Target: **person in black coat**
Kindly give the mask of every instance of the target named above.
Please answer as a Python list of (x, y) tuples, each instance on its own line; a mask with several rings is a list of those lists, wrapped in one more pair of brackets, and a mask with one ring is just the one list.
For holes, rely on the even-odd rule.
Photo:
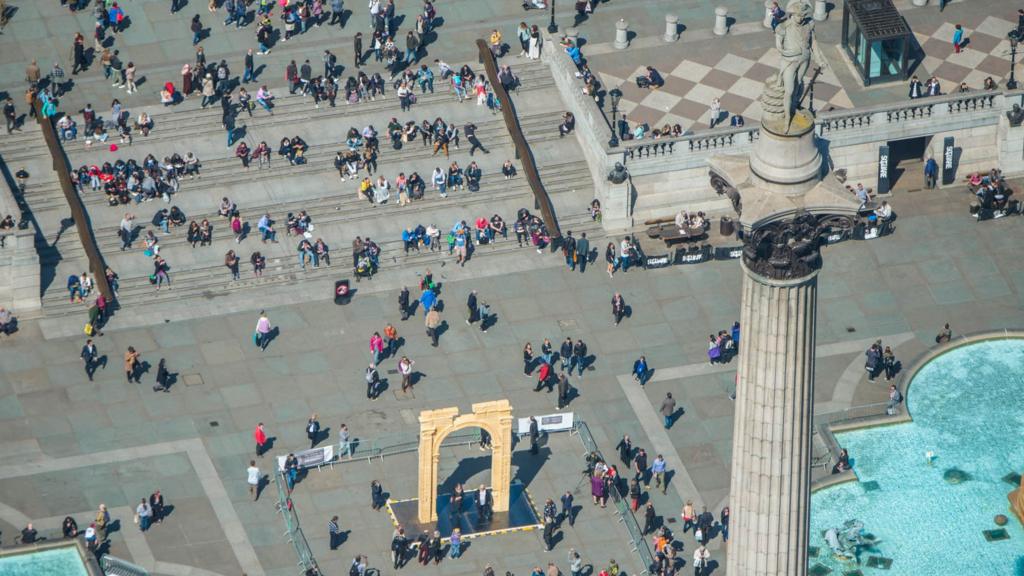
[(467, 298), (468, 317), (466, 321), (467, 325), (471, 325), (479, 319), (479, 312), (477, 296), (477, 292), (474, 290), (470, 292)]
[(168, 382), (169, 378), (169, 373), (166, 367), (165, 359), (161, 358), (158, 364), (156, 379), (157, 384), (153, 388), (154, 391), (160, 391), (169, 392)]
[(306, 428), (307, 436), (311, 443), (310, 448), (315, 448), (316, 444), (318, 443), (321, 426), (318, 420), (318, 415), (314, 412), (308, 420)]
[(98, 356), (98, 351), (92, 339), (88, 339), (83, 347), (81, 351), (81, 357), (84, 363), (84, 368), (89, 380), (92, 381), (97, 364)]
[(371, 508), (374, 510), (378, 510), (382, 507), (384, 502), (383, 489), (379, 481), (373, 480), (371, 483)]
[(611, 302), (612, 308), (612, 312), (615, 325), (619, 325), (625, 314), (625, 306), (624, 299), (620, 293), (616, 292)]
[(915, 74), (912, 78), (909, 85), (909, 90), (908, 97), (912, 99), (919, 98), (923, 96), (923, 85)]
[(633, 462), (633, 446), (630, 438), (628, 435), (624, 435), (616, 447), (619, 453), (620, 459), (624, 464), (629, 465)]
[(409, 291), (407, 287), (403, 286), (398, 298), (399, 309), (401, 316), (401, 320), (404, 321), (408, 319), (409, 315)]
[(561, 372), (559, 375), (557, 384), (558, 398), (557, 408), (559, 410), (568, 405), (569, 401), (569, 392), (570, 388), (568, 379), (565, 373)]

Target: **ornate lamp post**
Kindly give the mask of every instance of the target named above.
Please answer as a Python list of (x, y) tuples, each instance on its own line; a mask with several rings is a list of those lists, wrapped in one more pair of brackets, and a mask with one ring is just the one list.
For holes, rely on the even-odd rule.
[(550, 9), (551, 7), (550, 16), (550, 22), (547, 28), (548, 32), (552, 34), (556, 33), (558, 31), (558, 27), (555, 21), (555, 0), (550, 0)]
[(1011, 63), (1010, 76), (1005, 87), (1010, 90), (1014, 90), (1018, 88), (1018, 83), (1015, 78), (1015, 59), (1017, 47), (1021, 37), (1019, 29), (1013, 29), (1008, 33), (1008, 37), (1011, 47)]
[(608, 92), (611, 102), (613, 118), (611, 124), (612, 130), (612, 134), (608, 145), (612, 148), (619, 146), (619, 140), (617, 134), (617, 108), (623, 93), (617, 87)]

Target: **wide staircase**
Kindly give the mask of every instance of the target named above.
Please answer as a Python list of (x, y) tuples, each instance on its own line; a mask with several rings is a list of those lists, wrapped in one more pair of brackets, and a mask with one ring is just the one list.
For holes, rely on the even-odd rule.
[[(133, 117), (145, 109), (156, 123), (148, 138), (137, 135), (133, 144), (110, 149), (116, 138), (86, 147), (81, 138), (65, 145), (73, 167), (133, 158), (140, 162), (149, 153), (160, 159), (173, 153), (194, 152), (202, 163), (201, 176), (184, 180), (168, 204), (157, 200), (137, 205), (110, 207), (103, 192), (86, 189), (83, 196), (102, 255), (120, 277), (119, 302), (122, 308), (137, 312), (157, 304), (177, 305), (235, 298), (238, 302), (255, 301), (271, 286), (282, 286), (285, 294), (298, 294), (312, 284), (323, 299), (331, 293), (320, 289), (339, 278), (352, 278), (351, 243), (355, 236), (370, 237), (382, 247), (379, 278), (408, 276), (426, 268), (455, 264), (447, 250), (404, 253), (401, 230), (433, 223), (445, 233), (457, 222), (500, 214), (510, 226), (520, 207), (534, 211), (534, 199), (501, 117), (470, 99), (460, 104), (440, 81), (434, 94), (421, 95), (410, 112), (401, 112), (393, 93), (372, 102), (314, 108), (312, 99), (288, 94), (286, 88), (271, 86), (278, 99), (272, 116), (258, 106), (251, 118), (242, 111), (236, 122), (250, 146), (265, 140), (275, 151), (282, 137), (300, 135), (310, 146), (307, 165), (293, 166), (275, 153), (268, 168), (244, 168), (226, 145), (219, 104), (201, 110), (195, 98), (173, 108), (131, 109)], [(523, 85), (513, 96), (523, 129), (563, 229), (600, 237), (600, 226), (585, 212), (593, 193), (591, 178), (575, 140), (559, 138), (560, 99), (543, 64), (511, 62)], [(336, 152), (345, 148), (345, 136), (351, 126), (360, 129), (369, 124), (382, 133), (377, 172), (393, 183), (399, 172), (418, 172), (428, 183), (425, 197), (399, 208), (395, 190), (387, 204), (377, 206), (357, 197), (358, 180), (342, 181), (332, 163)], [(383, 133), (390, 119), (423, 121), (439, 117), (460, 127), (471, 121), (477, 126), (477, 136), (490, 153), (471, 156), (465, 136), (447, 160), (417, 140), (394, 150)], [(64, 279), (86, 269), (84, 253), (73, 230), (65, 233), (49, 263), (53, 279), (44, 295), (44, 313), (50, 318), (85, 313), (86, 305), (68, 302)], [(510, 229), (509, 237), (478, 248), (464, 270), (490, 274), (537, 264), (539, 257), (552, 266), (558, 256), (539, 256), (529, 247), (519, 248)], [(286, 215), (305, 210), (314, 223), (313, 239), (322, 238), (331, 249), (331, 266), (301, 268), (297, 250), (301, 237), (286, 235)], [(54, 177), (30, 180), (25, 192), (29, 205), (48, 228), (58, 229), (70, 213)], [(150, 223), (157, 210), (178, 205), (190, 221), (208, 219), (213, 225), (213, 245), (193, 248), (186, 240), (187, 226), (172, 229), (167, 236)], [(442, 199), (428, 184), (433, 170), (457, 161), (463, 169), (474, 159), (484, 173), (479, 191), (452, 190)], [(171, 290), (156, 291), (149, 281), (153, 262), (143, 254), (143, 236), (152, 228), (160, 239), (160, 254), (170, 266)], [(46, 154), (40, 137), (28, 133), (0, 141), (0, 151), (11, 165)], [(236, 243), (226, 220), (216, 214), (221, 197), (235, 201), (249, 233), (241, 243)], [(119, 222), (127, 211), (136, 215), (137, 237), (130, 250), (120, 251)], [(266, 213), (276, 222), (279, 244), (261, 243), (255, 223)], [(223, 261), (226, 251), (233, 249), (243, 262), (241, 280), (233, 280)], [(268, 260), (262, 278), (254, 278), (248, 256), (258, 249)], [(510, 158), (520, 173), (509, 181), (503, 178), (500, 165)], [(392, 287), (376, 279), (361, 286)]]

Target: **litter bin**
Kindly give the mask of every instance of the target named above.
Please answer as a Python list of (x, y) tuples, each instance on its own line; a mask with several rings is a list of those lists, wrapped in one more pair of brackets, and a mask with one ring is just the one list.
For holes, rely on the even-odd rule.
[(720, 221), (720, 235), (724, 237), (729, 237), (733, 235), (735, 230), (734, 221), (729, 217), (723, 216)]
[(339, 280), (335, 282), (334, 291), (334, 302), (338, 305), (345, 305), (349, 303), (351, 299), (351, 292), (349, 280)]

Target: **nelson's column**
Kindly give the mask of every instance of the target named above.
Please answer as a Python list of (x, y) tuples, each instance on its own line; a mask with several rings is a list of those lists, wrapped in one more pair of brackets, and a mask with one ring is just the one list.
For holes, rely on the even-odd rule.
[(710, 161), (712, 186), (732, 199), (745, 232), (742, 265), (744, 271), (741, 312), (742, 342), (738, 369), (730, 496), (733, 520), (726, 573), (733, 576), (806, 576), (809, 517), (810, 449), (812, 426), (817, 279), (820, 261), (819, 248), (826, 235), (851, 228), (859, 205), (836, 177), (824, 173), (812, 112), (802, 108), (805, 89), (803, 78), (814, 61), (816, 69), (825, 65), (815, 50), (810, 5), (797, 1), (788, 5), (789, 18), (776, 29), (776, 45), (781, 55), (779, 72), (767, 80), (760, 99), (763, 114), (758, 137), (749, 156), (717, 156)]

